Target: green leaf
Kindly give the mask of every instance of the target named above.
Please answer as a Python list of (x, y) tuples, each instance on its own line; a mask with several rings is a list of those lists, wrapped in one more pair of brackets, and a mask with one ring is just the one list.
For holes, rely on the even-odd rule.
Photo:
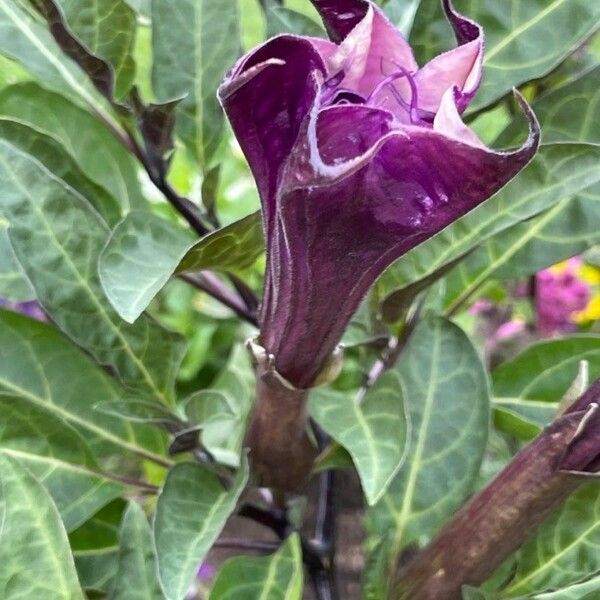
[(29, 82), (10, 86), (0, 92), (0, 114), (21, 122), (51, 137), (62, 145), (89, 178), (110, 193), (120, 203), (122, 216), (132, 208), (146, 208), (147, 203), (142, 193), (138, 177), (138, 167), (133, 158), (121, 145), (98, 119), (60, 95), (46, 90), (36, 83)]
[(381, 4), (387, 16), (396, 26), (407, 39), (413, 27), (415, 17), (422, 0), (384, 0)]
[(0, 137), (36, 159), (57, 177), (61, 179), (88, 200), (106, 221), (109, 225), (113, 225), (120, 219), (121, 207), (119, 203), (106, 189), (95, 183), (84, 173), (69, 153), (63, 148), (59, 142), (43, 132), (9, 117), (0, 117)]
[(123, 0), (55, 0), (62, 10), (70, 30), (83, 45), (92, 53), (110, 64), (114, 70), (115, 84), (115, 96), (120, 99), (131, 87), (135, 74), (135, 65), (132, 54), (136, 30), (136, 15), (133, 9)]
[(120, 525), (126, 504), (123, 500), (118, 499), (106, 506), (78, 529), (69, 535), (80, 583), (84, 589), (99, 592), (111, 593), (114, 588), (114, 583), (118, 567), (119, 549), (118, 537)]
[(597, 165), (600, 160), (600, 147), (593, 145), (566, 143), (543, 147), (528, 167), (518, 176), (493, 197), (439, 233), (400, 258), (382, 276), (379, 281), (384, 299), (384, 313), (386, 304), (395, 302), (395, 296), (402, 293), (403, 289), (429, 276), (456, 258), (465, 254), (492, 236), (518, 223), (534, 216), (600, 181), (600, 170)]
[(0, 53), (18, 62), (48, 87), (58, 92), (84, 101), (91, 106), (99, 105), (93, 89), (86, 76), (69, 58), (64, 55), (45, 25), (22, 8), (17, 0), (0, 0)]
[[(600, 144), (600, 66), (591, 70), (586, 72), (579, 77), (545, 93), (535, 100), (532, 106), (542, 126), (543, 134), (543, 140), (545, 144), (569, 141), (579, 141)], [(498, 137), (497, 142), (501, 147), (507, 147), (515, 143), (523, 126), (523, 119), (515, 118)]]
[(515, 596), (560, 588), (576, 583), (600, 569), (600, 497), (597, 483), (591, 483), (575, 492), (555, 515), (539, 528), (534, 538), (528, 541), (519, 553), (516, 573), (509, 585), (502, 591), (501, 598), (514, 598)]
[(142, 313), (154, 297), (167, 282), (190, 246), (194, 243), (195, 236), (188, 231), (158, 216), (146, 211), (132, 211), (115, 228), (100, 256), (99, 263), (99, 276), (104, 290), (110, 302), (121, 318), (132, 324)]
[(0, 452), (0, 521), (2, 525), (0, 551), (0, 596), (5, 600), (16, 600), (22, 598), (43, 598), (49, 600), (85, 600), (79, 584), (65, 529), (60, 520), (59, 513), (41, 484), (20, 463)]
[(275, 553), (267, 557), (253, 557), (241, 556), (228, 560), (222, 567), (216, 577), (208, 600), (301, 600), (303, 587), (303, 572), (302, 555), (299, 536), (294, 533), (286, 541)]
[(531, 346), (514, 358), (502, 364), (493, 371), (493, 379), (495, 422), (497, 428), (520, 439), (530, 439), (552, 420), (558, 410), (558, 404), (577, 376), (580, 362), (585, 359), (588, 363), (590, 381), (600, 377), (600, 335), (574, 335), (559, 339), (540, 342)]
[(101, 401), (116, 400), (124, 393), (104, 372), (54, 328), (12, 312), (0, 311), (0, 393), (19, 398), (20, 411), (26, 414), (28, 405), (44, 411), (73, 427), (82, 434), (94, 455), (102, 463), (126, 452), (163, 463), (166, 459), (158, 453), (162, 448), (162, 441), (156, 430), (127, 423), (95, 411), (94, 406)]
[(0, 223), (0, 297), (6, 300), (14, 302), (27, 302), (35, 299), (35, 293), (25, 276), (12, 249), (5, 224)]
[[(512, 87), (546, 75), (557, 66), (597, 29), (600, 12), (600, 4), (586, 0), (519, 0), (512, 2), (499, 3), (495, 0), (482, 0), (475, 2), (468, 0), (454, 0), (456, 9), (482, 25), (485, 32), (484, 72), (481, 87), (471, 107), (476, 110), (490, 104), (510, 91)], [(434, 2), (425, 2), (417, 14), (411, 34), (411, 40), (420, 59), (424, 61), (455, 45), (449, 25), (445, 21), (440, 5)]]
[[(563, 200), (548, 210), (530, 220), (516, 225), (492, 237), (462, 262), (448, 277), (445, 304), (446, 310), (451, 311), (463, 305), (491, 278), (503, 280), (529, 276), (540, 270), (586, 250), (600, 240), (600, 194), (592, 193), (580, 193), (576, 198)], [(592, 190), (600, 189), (600, 187), (592, 186)]]
[(198, 241), (195, 235), (179, 226), (146, 211), (135, 211), (128, 214), (115, 229), (100, 256), (99, 271), (101, 282), (108, 299), (121, 317), (131, 323), (136, 320), (175, 272), (196, 271), (206, 269), (229, 271), (239, 271), (253, 264), (263, 248), (260, 214), (255, 213), (209, 234)]
[(84, 589), (99, 593), (103, 592), (108, 593), (113, 590), (118, 562), (118, 545), (112, 547), (93, 550), (74, 551), (74, 558), (81, 585)]
[(17, 258), (36, 292), (37, 298), (54, 322), (78, 344), (92, 354), (100, 364), (113, 367), (125, 384), (167, 404), (172, 402), (174, 377), (182, 357), (183, 347), (179, 337), (168, 332), (147, 316), (132, 325), (124, 324), (106, 300), (97, 275), (98, 257), (108, 237), (108, 231), (103, 221), (78, 194), (48, 172), (42, 165), (5, 142), (0, 141), (0, 187), (4, 190), (0, 202), (0, 212), (10, 222), (9, 237)]
[(66, 529), (70, 531), (81, 525), (102, 507), (122, 493), (125, 489), (123, 485), (104, 476), (83, 437), (64, 420), (32, 404), (27, 404), (18, 397), (1, 394), (0, 399), (0, 419), (3, 424), (0, 434), (0, 451), (16, 459), (30, 470), (45, 487), (54, 500)]
[(204, 237), (188, 250), (177, 269), (178, 272), (195, 271), (205, 269), (233, 272), (241, 272), (252, 266), (264, 251), (264, 246), (261, 215), (259, 210), (239, 220), (229, 224), (211, 233)]
[(151, 529), (143, 509), (136, 502), (130, 502), (123, 518), (120, 533), (120, 545), (116, 583), (112, 599), (117, 600), (162, 600), (163, 597), (158, 580), (156, 566), (156, 558)]
[(389, 565), (394, 556), (391, 556), (393, 541), (393, 530), (390, 535), (383, 535), (381, 539), (377, 540), (373, 548), (368, 552), (362, 580), (362, 597), (366, 600), (380, 600), (389, 596), (389, 587), (390, 583), (389, 570)]
[(255, 393), (255, 382), (248, 351), (242, 346), (236, 346), (232, 352), (227, 366), (216, 379), (211, 389), (201, 390), (191, 396), (185, 401), (184, 410), (190, 422), (202, 428), (201, 438), (203, 446), (221, 463), (235, 467), (239, 465), (249, 414), (253, 404)]
[(484, 591), (480, 589), (469, 586), (463, 586), (462, 591), (462, 600), (490, 600), (489, 595)]
[(590, 382), (600, 377), (600, 336), (580, 334), (540, 342), (531, 346), (514, 358), (502, 364), (493, 371), (493, 389), (495, 398), (510, 398), (530, 401), (559, 402), (578, 374), (580, 360), (588, 360)]
[(284, 33), (291, 33), (305, 36), (326, 37), (325, 31), (320, 25), (310, 18), (303, 14), (279, 4), (274, 0), (268, 0), (266, 14), (267, 33), (266, 37), (269, 38)]
[(182, 600), (195, 576), (198, 567), (223, 528), (227, 519), (234, 510), (238, 499), (244, 488), (248, 479), (248, 465), (245, 459), (230, 488), (226, 490), (211, 470), (196, 463), (179, 463), (170, 471), (161, 494), (158, 499), (154, 527), (155, 542), (158, 559), (158, 568), (161, 585), (167, 600)]
[(150, 15), (150, 0), (126, 0), (127, 4), (136, 11), (144, 15)]
[(552, 422), (558, 411), (558, 404), (532, 400), (523, 400), (516, 398), (496, 398), (493, 403), (495, 428), (520, 440), (527, 441), (537, 436), (545, 426)]
[(368, 511), (368, 524), (371, 536), (391, 535), (394, 554), (411, 542), (420, 541), (429, 536), (458, 508), (472, 489), (477, 476), (487, 441), (489, 413), (489, 394), (486, 373), (478, 355), (466, 335), (455, 325), (440, 318), (427, 317), (415, 330), (396, 368), (401, 378), (411, 426), (409, 448), (402, 468), (379, 503)]
[(531, 600), (596, 600), (600, 593), (600, 575), (596, 575), (588, 580), (555, 591), (534, 595)]
[(348, 450), (352, 457), (360, 477), (363, 489), (369, 505), (377, 503), (386, 491), (401, 465), (407, 446), (408, 425), (405, 410), (401, 376), (395, 371), (387, 371), (362, 398), (359, 394), (355, 399), (350, 394), (326, 388), (316, 388), (311, 395), (310, 410), (312, 416), (334, 439)]
[(152, 0), (153, 44), (154, 59), (153, 68), (153, 84), (155, 93), (161, 102), (185, 96), (178, 108), (177, 128), (181, 137), (194, 152), (202, 168), (206, 169), (220, 142), (223, 126), (223, 115), (217, 100), (216, 91), (225, 73), (232, 65), (241, 48), (237, 2), (217, 0), (178, 0), (175, 4), (170, 0)]
[(163, 405), (155, 402), (151, 402), (134, 398), (123, 397), (118, 400), (114, 400), (103, 402), (95, 406), (95, 409), (105, 414), (111, 415), (127, 421), (137, 423), (170, 424), (178, 424), (181, 422), (176, 414)]
[[(533, 219), (510, 228), (491, 238), (467, 258), (448, 280), (447, 307), (451, 309), (468, 297), (489, 278), (506, 279), (527, 276), (550, 265), (582, 252), (600, 241), (600, 185), (596, 183), (573, 198), (566, 199)], [(600, 144), (600, 66), (565, 85), (544, 95), (532, 105), (541, 124), (544, 143), (571, 142), (575, 141)], [(496, 145), (510, 146), (518, 141), (524, 119), (517, 117), (499, 136)]]

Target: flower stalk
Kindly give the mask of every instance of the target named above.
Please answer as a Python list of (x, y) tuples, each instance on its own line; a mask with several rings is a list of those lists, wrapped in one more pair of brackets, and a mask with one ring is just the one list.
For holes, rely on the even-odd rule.
[(554, 509), (558, 508), (575, 489), (600, 468), (600, 409), (600, 379), (593, 386), (516, 456), (494, 480), (466, 504), (427, 547), (405, 566), (397, 569), (390, 597), (396, 600), (461, 600), (461, 588), (465, 585), (477, 586), (483, 583), (513, 552), (517, 550)]
[(307, 479), (318, 451), (308, 436), (308, 415), (307, 406), (309, 390), (296, 388), (279, 374), (275, 368), (273, 356), (268, 354), (259, 346), (250, 341), (249, 346), (256, 363), (256, 401), (245, 444), (250, 448), (250, 458), (253, 470), (261, 485), (270, 487), (283, 492), (297, 490)]

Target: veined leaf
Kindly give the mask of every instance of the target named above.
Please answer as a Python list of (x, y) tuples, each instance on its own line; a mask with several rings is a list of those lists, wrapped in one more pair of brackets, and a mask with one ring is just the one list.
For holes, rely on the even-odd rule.
[(70, 531), (79, 526), (105, 505), (124, 491), (124, 486), (104, 476), (83, 437), (62, 419), (34, 404), (27, 403), (17, 396), (0, 395), (0, 450), (16, 459), (30, 470), (45, 487), (54, 500), (66, 529)]
[(525, 400), (535, 400), (547, 402), (559, 402), (578, 374), (580, 360), (588, 360), (590, 381), (600, 377), (600, 336), (583, 334), (570, 336), (559, 339), (543, 341), (531, 346), (514, 358), (502, 364), (492, 372), (494, 396), (498, 398), (511, 398)]
[(44, 24), (37, 20), (19, 5), (18, 0), (0, 0), (0, 52), (21, 64), (48, 87), (58, 92), (83, 100), (91, 106), (98, 105), (98, 99), (95, 95), (92, 87), (84, 73), (67, 57), (63, 53)]
[(120, 419), (137, 423), (149, 423), (161, 425), (171, 424), (176, 425), (180, 423), (179, 417), (172, 411), (163, 405), (153, 402), (142, 400), (136, 397), (132, 398), (126, 396), (114, 402), (114, 400), (103, 402), (95, 406), (95, 409), (105, 414), (111, 415)]
[(246, 484), (248, 477), (248, 465), (245, 459), (229, 489), (225, 490), (215, 475), (207, 468), (196, 463), (179, 463), (170, 471), (162, 492), (158, 499), (154, 527), (155, 544), (157, 552), (159, 576), (162, 588), (167, 600), (181, 600), (185, 595), (204, 557), (218, 536), (228, 518), (235, 508), (238, 499)]
[(115, 229), (100, 256), (99, 267), (100, 278), (105, 292), (112, 305), (122, 318), (130, 323), (134, 322), (175, 272), (197, 271), (204, 269), (235, 272), (251, 265), (263, 251), (262, 228), (259, 213), (255, 213), (207, 235), (199, 240), (188, 230), (146, 211), (133, 211)]
[(493, 402), (495, 428), (517, 439), (525, 441), (531, 440), (539, 434), (543, 428), (553, 421), (558, 412), (558, 405), (554, 403), (531, 400), (524, 400), (517, 398), (495, 398)]
[(255, 600), (259, 599), (278, 600), (301, 600), (303, 588), (303, 569), (301, 548), (298, 534), (292, 534), (275, 554), (267, 557), (253, 557), (241, 556), (228, 560), (221, 568), (213, 584), (209, 598), (211, 600)]
[(9, 224), (0, 224), (0, 297), (6, 300), (16, 302), (23, 302), (30, 301), (35, 299), (35, 293), (32, 288), (18, 262), (11, 246), (6, 227)]
[(118, 566), (119, 545), (118, 538), (120, 524), (127, 504), (119, 498), (103, 508), (77, 530), (71, 533), (69, 537), (74, 556), (80, 583), (84, 589), (99, 592), (111, 593), (114, 589), (114, 583)]
[(170, 0), (152, 0), (153, 42), (154, 61), (153, 66), (153, 79), (154, 91), (161, 102), (186, 96), (178, 107), (177, 127), (181, 137), (195, 153), (202, 168), (206, 168), (220, 141), (223, 125), (223, 116), (216, 97), (216, 91), (226, 71), (230, 68), (240, 49), (239, 19), (237, 2), (218, 0), (178, 0), (175, 4)]
[(600, 593), (600, 575), (597, 575), (587, 580), (558, 590), (534, 595), (530, 600), (595, 600)]
[(36, 293), (37, 298), (56, 324), (78, 344), (92, 354), (99, 363), (114, 368), (125, 384), (167, 404), (172, 402), (174, 377), (182, 356), (183, 347), (179, 337), (168, 332), (148, 317), (141, 319), (134, 325), (124, 325), (104, 296), (97, 273), (98, 257), (108, 237), (108, 231), (104, 223), (83, 198), (55, 177), (38, 162), (5, 142), (0, 142), (0, 182), (3, 192), (0, 202), (0, 211), (10, 223), (9, 235), (13, 249)]
[(127, 4), (136, 11), (141, 14), (146, 15), (150, 15), (150, 0), (126, 0)]
[(389, 371), (378, 379), (374, 386), (366, 392), (364, 398), (353, 398), (350, 394), (325, 388), (317, 388), (311, 394), (310, 411), (313, 418), (339, 443), (346, 448), (351, 455), (358, 471), (368, 504), (373, 505), (382, 497), (401, 465), (407, 445), (408, 427), (401, 377), (396, 371)]
[(60, 143), (45, 133), (21, 122), (10, 118), (0, 116), (0, 137), (35, 158), (57, 177), (61, 179), (87, 199), (106, 221), (109, 225), (113, 225), (120, 219), (121, 209), (119, 202), (102, 187), (91, 180), (82, 171), (76, 162)]
[(501, 594), (501, 598), (512, 598), (516, 596), (560, 588), (576, 583), (600, 569), (600, 497), (597, 483), (591, 483), (575, 492), (552, 518), (541, 526), (534, 537), (519, 552), (515, 576)]
[(305, 15), (280, 4), (275, 0), (268, 0), (266, 12), (267, 38), (275, 36), (284, 33), (290, 33), (299, 35), (319, 37), (326, 37), (325, 31), (320, 24)]
[(262, 224), (259, 210), (237, 221), (231, 223), (207, 235), (193, 245), (188, 251), (177, 268), (178, 273), (206, 269), (233, 272), (240, 272), (252, 266), (264, 251)]
[(123, 393), (107, 375), (95, 365), (65, 337), (52, 327), (12, 312), (0, 311), (0, 392), (7, 395), (18, 397), (21, 404), (20, 410), (25, 414), (27, 405), (31, 405), (40, 410), (44, 410), (69, 424), (82, 434), (93, 453), (101, 463), (117, 454), (128, 452), (159, 462), (166, 462), (159, 453), (163, 443), (156, 430), (142, 426), (129, 424), (94, 410), (94, 406), (101, 401), (118, 399)]
[(151, 529), (143, 509), (136, 502), (130, 502), (122, 521), (120, 533), (120, 545), (116, 583), (112, 599), (117, 600), (162, 600), (163, 596), (159, 585), (156, 567), (156, 558)]
[[(533, 105), (537, 117), (542, 125), (544, 144), (568, 141), (578, 141), (594, 143), (600, 143), (600, 66), (586, 72), (573, 81), (569, 81), (560, 87), (553, 89), (537, 98)], [(515, 118), (501, 133), (496, 141), (501, 147), (507, 147), (519, 140), (519, 132), (523, 126), (523, 121), (519, 118)]]
[(600, 181), (600, 170), (597, 165), (600, 159), (600, 147), (595, 145), (566, 143), (546, 146), (542, 148), (529, 166), (496, 195), (439, 233), (400, 258), (379, 278), (384, 303), (393, 303), (395, 294), (427, 277), (458, 257), (465, 254), (492, 236), (518, 223), (534, 216)]
[[(531, 275), (544, 268), (584, 251), (600, 240), (600, 194), (593, 193), (581, 193), (575, 198), (563, 200), (551, 208), (530, 220), (516, 225), (492, 237), (457, 266), (448, 277), (445, 304), (446, 310), (451, 311), (465, 303), (490, 279), (512, 279)], [(591, 190), (600, 191), (600, 187), (592, 186)]]
[(462, 591), (462, 600), (490, 600), (490, 596), (484, 591), (480, 589), (469, 586), (463, 586)]
[(135, 65), (132, 55), (136, 26), (136, 15), (133, 9), (123, 0), (56, 0), (63, 13), (70, 30), (89, 51), (111, 65), (114, 71), (115, 83), (115, 98), (121, 98), (130, 89), (135, 73)]
[(422, 0), (385, 0), (380, 3), (389, 19), (393, 22), (406, 38), (408, 38), (412, 29), (416, 14)]
[[(600, 241), (600, 184), (596, 184), (572, 198), (566, 199), (534, 218), (514, 226), (492, 237), (463, 261), (448, 279), (447, 306), (451, 308), (467, 298), (484, 282), (490, 278), (501, 279), (527, 276), (550, 265), (582, 252)], [(585, 73), (577, 79), (544, 95), (532, 105), (541, 124), (545, 143), (570, 142), (574, 141), (600, 144), (600, 66)], [(503, 131), (495, 144), (501, 146), (510, 146), (518, 141), (523, 120), (519, 116)]]
[(146, 211), (135, 211), (130, 213), (115, 228), (100, 256), (99, 263), (99, 275), (104, 290), (110, 302), (121, 317), (129, 323), (133, 323), (147, 307), (153, 298), (167, 282), (187, 250), (193, 243), (195, 236), (190, 232), (158, 216)]
[[(600, 16), (600, 4), (586, 0), (519, 0), (512, 2), (454, 0), (456, 9), (483, 26), (486, 39), (482, 85), (472, 105), (475, 110), (488, 105), (509, 92), (511, 88), (533, 79), (537, 79), (547, 74), (557, 66), (597, 29)], [(417, 12), (411, 35), (411, 41), (420, 59), (424, 61), (455, 45), (450, 26), (446, 23), (440, 5), (434, 2), (425, 2)]]
[(201, 438), (203, 446), (220, 462), (235, 467), (239, 466), (248, 417), (254, 401), (255, 389), (254, 375), (250, 363), (249, 354), (243, 346), (237, 346), (232, 352), (226, 368), (215, 381), (211, 389), (201, 390), (188, 398), (184, 405), (185, 412), (191, 423), (201, 427)]
[(600, 335), (574, 335), (559, 339), (545, 341), (532, 345), (514, 358), (500, 365), (493, 373), (495, 425), (499, 429), (520, 439), (531, 439), (546, 425), (550, 423), (558, 410), (558, 403), (577, 376), (580, 362), (587, 360), (590, 380), (600, 377)]
[(0, 92), (0, 114), (18, 121), (46, 134), (59, 142), (91, 180), (102, 187), (118, 200), (121, 207), (121, 216), (133, 208), (146, 208), (147, 203), (141, 191), (137, 173), (138, 168), (133, 158), (110, 133), (98, 119), (60, 95), (46, 90), (36, 83), (28, 82), (8, 87)]
[(4, 453), (0, 453), (0, 521), (2, 525), (0, 532), (0, 596), (6, 600), (15, 600), (26, 597), (53, 600), (85, 600), (79, 584), (66, 532), (60, 520), (60, 516), (49, 495), (29, 471)]
[(376, 536), (390, 535), (393, 555), (412, 541), (422, 541), (433, 533), (461, 504), (472, 489), (479, 470), (487, 439), (489, 414), (489, 395), (486, 374), (480, 359), (468, 338), (457, 326), (440, 318), (427, 318), (415, 330), (397, 366), (411, 423), (409, 446), (404, 464), (379, 503), (368, 511), (368, 529)]

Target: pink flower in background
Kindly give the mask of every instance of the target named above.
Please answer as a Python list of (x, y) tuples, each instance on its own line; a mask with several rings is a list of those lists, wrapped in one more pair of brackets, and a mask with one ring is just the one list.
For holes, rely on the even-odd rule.
[(578, 272), (584, 263), (578, 256), (540, 272), (536, 275), (536, 297), (537, 329), (540, 334), (545, 336), (567, 331), (573, 331), (576, 327), (577, 313), (584, 310), (590, 301), (592, 292), (588, 283), (580, 277)]
[(496, 342), (513, 338), (527, 330), (527, 322), (521, 317), (516, 317), (506, 322), (499, 326), (495, 333)]
[(478, 299), (472, 304), (468, 310), (468, 313), (473, 316), (477, 316), (484, 315), (494, 309), (494, 303), (487, 299)]
[(206, 581), (210, 581), (215, 576), (216, 570), (214, 566), (208, 563), (203, 562), (198, 571), (197, 576), (200, 580)]

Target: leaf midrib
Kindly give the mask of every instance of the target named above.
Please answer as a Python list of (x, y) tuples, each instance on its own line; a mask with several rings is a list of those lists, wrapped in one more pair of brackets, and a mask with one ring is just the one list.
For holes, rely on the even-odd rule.
[(437, 324), (433, 330), (433, 348), (431, 354), (431, 371), (424, 406), (424, 410), (414, 455), (410, 468), (401, 510), (398, 514), (396, 520), (396, 531), (394, 535), (393, 547), (400, 548), (402, 537), (408, 521), (409, 514), (412, 504), (419, 471), (418, 467), (421, 461), (428, 432), (428, 426), (431, 418), (433, 405), (434, 402), (438, 368), (438, 361), (440, 349), (440, 332), (439, 327)]
[[(9, 177), (24, 196), (28, 198), (30, 206), (37, 214), (54, 246), (63, 257), (79, 284), (91, 301), (102, 319), (114, 333), (121, 343), (123, 349), (138, 368), (144, 379), (150, 388), (164, 403), (169, 404), (165, 395), (158, 387), (143, 363), (134, 352), (126, 338), (112, 320), (88, 284), (87, 280), (82, 276), (77, 267), (58, 240), (45, 214), (34, 200), (29, 192), (14, 175), (8, 164), (4, 158), (0, 158), (0, 161)], [(29, 156), (10, 146), (15, 152), (30, 160), (41, 171), (43, 167)], [(46, 174), (52, 178), (54, 182), (67, 188), (66, 184), (47, 171)], [(68, 189), (73, 195), (77, 195), (73, 190)]]

